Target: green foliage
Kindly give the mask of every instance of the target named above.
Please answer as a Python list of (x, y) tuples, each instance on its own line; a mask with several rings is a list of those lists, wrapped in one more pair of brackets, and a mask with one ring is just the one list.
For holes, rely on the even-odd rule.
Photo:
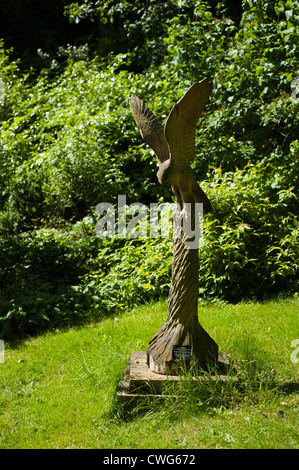
[(299, 8), (297, 2), (292, 3), (292, 15), (288, 15), (288, 9), (280, 11), (280, 16), (276, 16), (275, 2), (262, 2), (258, 0), (248, 3), (243, 15), (240, 27), (233, 22), (219, 6), (219, 17), (213, 17), (206, 2), (198, 1), (194, 10), (195, 20), (182, 24), (179, 16), (175, 17), (170, 24), (167, 39), (168, 60), (167, 66), (171, 71), (172, 79), (183, 81), (188, 84), (208, 75), (214, 84), (211, 99), (207, 105), (208, 115), (199, 129), (198, 140), (199, 145), (196, 166), (203, 174), (210, 165), (221, 166), (223, 170), (234, 171), (235, 167), (243, 167), (248, 162), (255, 163), (265, 157), (268, 161), (269, 155), (278, 149), (288, 155), (291, 143), (298, 138), (298, 102), (294, 103), (290, 98), (292, 80), (297, 79), (298, 67), (298, 44), (295, 33), (299, 25)]
[[(86, 2), (67, 8), (73, 19), (95, 13), (102, 24), (119, 33), (119, 44), (112, 48), (105, 48), (102, 42), (101, 57), (90, 59), (86, 50), (70, 46), (59, 49), (59, 57), (38, 73), (34, 70), (23, 72), (20, 61), (13, 61), (1, 42), (1, 78), (5, 85), (5, 102), (0, 104), (1, 141), (0, 148), (1, 171), (0, 178), (1, 307), (0, 318), (5, 334), (82, 320), (91, 306), (96, 317), (167, 295), (170, 278), (171, 243), (166, 239), (124, 240), (98, 240), (95, 236), (95, 208), (101, 201), (116, 204), (118, 195), (126, 194), (128, 204), (136, 201), (148, 204), (162, 198), (171, 202), (171, 189), (158, 185), (156, 178), (157, 163), (152, 152), (143, 142), (136, 127), (128, 105), (130, 96), (137, 94), (163, 122), (172, 106), (193, 82), (208, 76), (213, 81), (213, 92), (198, 126), (194, 167), (198, 180), (210, 198), (214, 211), (205, 218), (203, 239), (200, 249), (200, 295), (204, 298), (221, 298), (232, 301), (248, 298), (264, 298), (274, 294), (295, 292), (298, 287), (298, 201), (299, 147), (298, 94), (291, 96), (298, 73), (298, 42), (295, 35), (299, 25), (299, 2), (244, 0), (240, 25), (231, 17), (228, 2), (220, 2), (212, 9), (207, 1), (186, 2)], [(107, 50), (123, 51), (116, 55)], [(58, 65), (63, 55), (64, 67)]]
[(98, 54), (105, 55), (111, 51), (115, 53), (125, 53), (130, 50), (130, 68), (135, 70), (142, 71), (148, 66), (152, 64), (159, 65), (163, 59), (165, 52), (165, 46), (163, 40), (167, 31), (167, 22), (174, 16), (175, 16), (183, 9), (191, 13), (192, 9), (189, 2), (178, 2), (174, 0), (169, 0), (162, 2), (158, 0), (141, 0), (133, 2), (125, 0), (120, 2), (115, 0), (90, 0), (71, 3), (65, 7), (65, 13), (68, 17), (70, 21), (78, 23), (84, 20), (88, 19), (92, 22), (98, 22), (101, 31), (103, 31), (103, 36), (98, 38), (96, 47)]
[[(3, 202), (9, 219), (17, 229), (28, 229), (35, 223), (58, 221), (60, 219), (80, 218), (85, 215), (90, 208), (101, 201), (113, 202), (118, 194), (127, 194), (128, 199), (141, 200), (144, 193), (151, 194), (150, 185), (154, 178), (147, 169), (155, 162), (149, 162), (149, 152), (144, 152), (138, 141), (127, 103), (131, 93), (146, 86), (144, 79), (139, 80), (127, 72), (121, 72), (115, 75), (117, 61), (104, 69), (95, 61), (89, 64), (83, 61), (73, 63), (71, 60), (69, 65), (61, 75), (54, 80), (42, 75), (35, 85), (26, 85), (23, 80), (17, 80), (15, 75), (4, 78), (6, 84), (5, 107), (3, 111), (9, 116), (2, 121), (3, 143), (3, 163), (6, 170), (3, 176)], [(144, 186), (144, 172), (150, 173), (149, 182)], [(136, 180), (133, 188), (128, 183), (130, 178)], [(139, 160), (145, 160), (146, 166), (141, 164)], [(135, 148), (130, 142), (139, 143)], [(8, 66), (7, 76), (12, 67)]]
[(210, 297), (220, 296), (233, 302), (246, 298), (257, 298), (262, 299), (280, 292), (293, 292), (298, 288), (299, 249), (298, 236), (298, 222), (296, 216), (288, 211), (296, 200), (296, 196), (292, 191), (292, 187), (288, 190), (277, 190), (277, 186), (272, 183), (272, 179), (267, 180), (267, 168), (252, 165), (232, 173), (221, 174), (220, 169), (215, 170), (212, 184), (209, 188), (209, 196), (214, 207), (214, 213), (206, 218), (202, 244), (199, 252), (200, 264), (201, 294)]
[(94, 221), (86, 217), (83, 222), (76, 223), (69, 231), (50, 229), (42, 229), (8, 237), (2, 243), (2, 250), (0, 254), (0, 280), (4, 281), (4, 286), (0, 291), (0, 337), (11, 338), (35, 333), (44, 329), (51, 329), (58, 326), (70, 326), (92, 319), (99, 319), (111, 312), (118, 313), (143, 303), (159, 299), (166, 296), (169, 289), (172, 256), (171, 241), (167, 239), (117, 239), (109, 240), (97, 238), (94, 234)]
[(69, 324), (71, 319), (72, 323), (76, 323), (84, 318), (84, 299), (81, 293), (77, 291), (76, 285), (81, 274), (87, 269), (85, 258), (95, 250), (91, 240), (86, 244), (82, 239), (79, 245), (74, 235), (64, 236), (56, 230), (43, 229), (41, 230), (8, 237), (1, 242), (0, 263), (1, 268), (0, 275), (5, 286), (0, 290), (0, 326), (1, 336), (7, 336), (33, 333), (43, 328), (50, 328), (59, 323)]

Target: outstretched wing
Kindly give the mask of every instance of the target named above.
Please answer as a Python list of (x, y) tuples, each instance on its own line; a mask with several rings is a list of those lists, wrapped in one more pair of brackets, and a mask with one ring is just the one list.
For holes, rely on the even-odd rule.
[(200, 82), (196, 82), (189, 88), (185, 94), (173, 107), (167, 119), (165, 127), (165, 134), (169, 145), (172, 161), (176, 162), (181, 161), (191, 162), (194, 160), (195, 152), (195, 145), (196, 125), (200, 116), (211, 93), (212, 85), (207, 78)]
[(163, 163), (165, 160), (169, 159), (170, 155), (168, 144), (165, 135), (163, 126), (156, 117), (144, 103), (144, 102), (137, 97), (132, 95), (130, 102), (130, 107), (136, 123), (145, 142), (151, 146), (155, 153), (158, 159), (159, 164)]

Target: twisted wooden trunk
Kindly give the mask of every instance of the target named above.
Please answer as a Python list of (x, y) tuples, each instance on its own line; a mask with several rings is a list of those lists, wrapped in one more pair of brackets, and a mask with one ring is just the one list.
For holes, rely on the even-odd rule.
[[(198, 361), (200, 366), (204, 367), (209, 363), (217, 364), (218, 356), (218, 346), (200, 324), (198, 320), (199, 268), (198, 247), (188, 248), (188, 241), (181, 228), (179, 236), (173, 239), (173, 257), (171, 286), (168, 298), (168, 316), (166, 322), (155, 334), (149, 343), (148, 352), (149, 366), (151, 370), (163, 374), (175, 374), (181, 361), (176, 358), (178, 352), (189, 351)], [(181, 357), (188, 366), (189, 356)], [(182, 224), (183, 217), (179, 215)]]

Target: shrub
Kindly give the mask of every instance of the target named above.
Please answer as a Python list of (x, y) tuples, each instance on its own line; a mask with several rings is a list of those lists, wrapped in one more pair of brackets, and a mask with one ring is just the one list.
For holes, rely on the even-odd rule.
[[(299, 146), (298, 99), (290, 99), (298, 69), (298, 43), (295, 36), (299, 21), (298, 2), (245, 0), (240, 24), (229, 17), (230, 8), (222, 1), (212, 10), (207, 2), (196, 0), (191, 6), (188, 0), (180, 2), (180, 9), (172, 2), (165, 2), (158, 15), (171, 3), (173, 13), (165, 19), (158, 42), (153, 41), (156, 2), (151, 3), (151, 15), (146, 19), (143, 1), (139, 19), (136, 5), (130, 9), (138, 19), (136, 27), (126, 24), (128, 51), (91, 60), (87, 54), (74, 54), (73, 48), (64, 49), (65, 66), (61, 68), (54, 62), (39, 73), (21, 71), (19, 61), (12, 61), (1, 43), (1, 77), (5, 84), (5, 103), (0, 105), (1, 134), (0, 217), (2, 295), (0, 321), (8, 332), (80, 321), (93, 313), (95, 317), (166, 295), (170, 278), (171, 249), (167, 240), (99, 240), (95, 238), (93, 215), (99, 202), (115, 202), (119, 194), (126, 194), (128, 204), (135, 201), (149, 204), (162, 198), (171, 202), (171, 189), (157, 184), (156, 176), (157, 162), (151, 151), (142, 141), (129, 108), (129, 97), (137, 93), (163, 122), (173, 105), (193, 82), (208, 76), (213, 82), (213, 92), (198, 125), (194, 168), (199, 182), (210, 197), (214, 211), (205, 218), (205, 231), (200, 250), (200, 296), (235, 301), (245, 298), (262, 298), (284, 292), (294, 292), (298, 287), (298, 234), (297, 209)], [(118, 7), (107, 2), (102, 5), (104, 18), (127, 19), (126, 2), (119, 2)], [(136, 70), (136, 60), (139, 56), (134, 41), (136, 30), (143, 32), (141, 56), (151, 51), (154, 56)], [(90, 1), (78, 12), (73, 4), (73, 15), (87, 12)]]
[(209, 187), (209, 193), (215, 212), (207, 216), (205, 221), (203, 242), (199, 251), (200, 263), (201, 294), (207, 297), (221, 297), (232, 302), (252, 298), (261, 300), (281, 292), (295, 292), (298, 287), (298, 262), (299, 258), (298, 227), (296, 216), (287, 210), (297, 198), (291, 189), (277, 191), (264, 168), (250, 165), (244, 169), (231, 173), (222, 174), (219, 169), (214, 171), (214, 181)]

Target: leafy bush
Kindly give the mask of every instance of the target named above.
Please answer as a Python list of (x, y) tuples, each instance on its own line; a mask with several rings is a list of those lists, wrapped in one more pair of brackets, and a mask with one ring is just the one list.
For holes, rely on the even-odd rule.
[[(137, 93), (163, 122), (172, 106), (193, 82), (208, 76), (213, 82), (213, 92), (198, 126), (194, 167), (198, 180), (210, 198), (214, 209), (205, 219), (204, 237), (200, 249), (200, 296), (235, 301), (245, 298), (263, 298), (283, 292), (293, 293), (298, 287), (298, 183), (299, 141), (298, 100), (291, 97), (298, 70), (298, 42), (296, 36), (299, 20), (299, 2), (244, 0), (240, 25), (231, 17), (228, 2), (219, 2), (212, 10), (206, 1), (180, 1), (180, 8), (170, 0), (161, 6), (151, 1), (150, 14), (147, 18), (143, 1), (129, 8), (128, 2), (94, 2), (102, 19), (117, 31), (125, 18), (126, 50), (117, 55), (102, 55), (91, 60), (87, 53), (79, 54), (72, 47), (60, 49), (66, 63), (63, 69), (54, 61), (41, 71), (23, 71), (19, 61), (12, 61), (2, 42), (0, 49), (1, 78), (5, 84), (5, 103), (0, 105), (1, 136), (0, 153), (1, 164), (0, 185), (1, 298), (0, 322), (6, 334), (80, 321), (91, 315), (98, 316), (167, 295), (170, 273), (171, 252), (168, 240), (100, 240), (95, 237), (95, 207), (101, 202), (116, 203), (118, 194), (126, 194), (128, 204), (135, 201), (147, 204), (163, 199), (171, 202), (171, 188), (159, 186), (156, 179), (157, 162), (151, 151), (142, 141), (129, 109), (129, 97)], [(160, 27), (161, 36), (156, 42), (153, 38), (154, 26), (168, 6), (172, 6)], [(69, 9), (70, 15), (88, 14), (90, 2), (85, 2), (79, 11), (74, 3)], [(140, 57), (151, 56), (141, 64)]]
[(209, 193), (214, 209), (214, 213), (208, 216), (205, 221), (203, 241), (199, 252), (200, 264), (201, 295), (212, 298), (216, 296), (233, 302), (251, 298), (262, 300), (272, 295), (284, 292), (289, 293), (298, 289), (299, 248), (298, 231), (298, 223), (295, 215), (288, 211), (288, 206), (292, 207), (292, 201), (296, 200), (295, 194), (290, 190), (277, 191), (271, 180), (267, 181), (267, 169), (250, 165), (244, 169), (231, 173), (222, 174), (220, 170), (215, 170), (213, 182), (209, 187)]
[(66, 324), (75, 323), (82, 320), (82, 312), (85, 306), (82, 294), (76, 290), (80, 275), (87, 270), (87, 260), (95, 249), (92, 240), (85, 241), (81, 239), (79, 244), (73, 234), (65, 234), (55, 230), (41, 229), (41, 230), (8, 237), (2, 241), (2, 249), (0, 253), (1, 278), (3, 286), (0, 290), (0, 336), (7, 336), (32, 333), (44, 328), (49, 328), (62, 323)]
[(111, 312), (118, 313), (139, 304), (159, 299), (168, 293), (171, 268), (171, 239), (99, 239), (94, 234), (94, 220), (86, 218), (84, 222), (77, 223), (70, 230), (42, 229), (15, 236), (8, 237), (2, 246), (0, 257), (0, 278), (5, 286), (0, 289), (0, 337), (8, 337), (32, 334), (44, 329), (51, 329), (55, 327), (75, 325), (90, 319), (98, 319)]

